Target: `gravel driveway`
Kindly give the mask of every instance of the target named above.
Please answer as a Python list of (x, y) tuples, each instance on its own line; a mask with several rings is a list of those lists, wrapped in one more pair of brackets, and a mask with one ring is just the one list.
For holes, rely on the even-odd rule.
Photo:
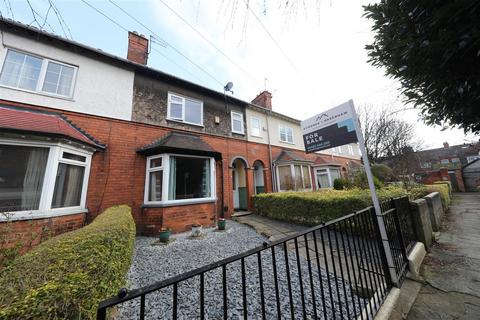
[[(199, 240), (189, 239), (189, 233), (179, 234), (172, 237), (176, 240), (167, 245), (152, 245), (157, 239), (149, 237), (137, 237), (133, 262), (128, 275), (128, 281), (131, 289), (148, 285), (197, 268), (261, 245), (267, 240), (251, 228), (229, 220), (226, 232), (220, 232), (209, 229), (205, 230), (205, 237)], [(301, 282), (295, 252), (289, 249), (287, 255), (292, 296), (290, 301), (288, 285), (286, 255), (281, 247), (276, 247), (275, 256), (277, 272), (279, 299), (282, 318), (288, 319), (292, 318), (291, 301), (293, 306), (293, 318), (302, 318), (303, 309), (300, 284), (303, 288), (306, 318), (313, 318), (316, 312), (319, 317), (334, 318), (342, 313), (345, 318), (355, 318), (354, 313), (358, 313), (364, 301), (353, 294), (349, 289), (349, 284), (326, 273), (324, 270), (312, 265), (312, 283), (310, 282), (308, 264), (307, 260), (301, 257), (300, 262)], [(228, 319), (243, 319), (243, 293), (241, 263), (238, 261), (227, 265), (227, 287)], [(200, 278), (196, 277), (180, 283), (178, 287), (178, 319), (199, 319), (200, 293)], [(221, 269), (215, 269), (205, 274), (205, 319), (219, 319), (223, 317), (222, 278)], [(248, 319), (261, 318), (260, 282), (257, 254), (245, 259), (247, 307)], [(277, 319), (276, 295), (271, 250), (261, 252), (266, 319)], [(171, 287), (146, 295), (146, 319), (172, 319), (172, 289)], [(118, 307), (118, 319), (139, 319), (139, 298), (125, 303)], [(322, 290), (326, 292), (330, 286), (332, 290), (332, 297), (327, 296), (322, 304), (320, 297)], [(311, 284), (317, 302), (315, 310), (313, 306)], [(345, 305), (345, 301), (349, 301), (349, 309)]]

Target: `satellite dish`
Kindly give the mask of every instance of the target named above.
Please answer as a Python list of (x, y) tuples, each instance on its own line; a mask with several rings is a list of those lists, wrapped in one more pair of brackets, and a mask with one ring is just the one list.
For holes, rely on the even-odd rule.
[(225, 85), (224, 90), (227, 91), (234, 93), (233, 92), (231, 89), (233, 88), (233, 84), (232, 82), (229, 82)]

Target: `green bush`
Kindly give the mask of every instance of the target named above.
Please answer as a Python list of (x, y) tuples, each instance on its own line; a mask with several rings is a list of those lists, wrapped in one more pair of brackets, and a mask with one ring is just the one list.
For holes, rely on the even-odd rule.
[[(371, 199), (370, 190), (354, 189), (348, 190), (324, 190), (312, 192), (287, 192), (262, 194), (254, 196), (254, 203), (257, 213), (265, 216), (294, 223), (309, 225), (317, 225), (324, 222), (341, 217), (354, 211), (359, 210), (371, 205)], [(407, 194), (402, 188), (394, 187), (386, 187), (377, 191), (378, 195), (381, 200), (403, 196)]]
[(352, 186), (352, 184), (348, 179), (338, 178), (334, 180), (333, 187), (336, 190), (341, 190), (350, 189)]
[(391, 168), (384, 164), (374, 164), (371, 168), (372, 174), (376, 177), (382, 182), (384, 182), (388, 180), (393, 176), (393, 172)]
[(125, 276), (131, 264), (135, 235), (135, 226), (129, 206), (116, 206), (108, 209), (100, 215), (90, 224), (81, 229), (60, 235), (44, 242), (26, 254), (17, 258), (3, 270), (0, 279), (0, 319), (94, 319), (96, 315), (96, 309), (100, 301), (116, 294), (119, 288), (125, 284)]
[[(354, 178), (353, 185), (358, 188), (365, 189), (369, 189), (369, 186), (367, 176), (365, 172), (359, 172)], [(373, 176), (374, 183), (375, 187), (377, 190), (382, 188), (383, 186), (382, 182), (375, 176)]]
[(451, 199), (452, 197), (452, 186), (450, 181), (437, 181), (432, 183), (435, 185), (439, 184), (443, 184), (448, 186), (449, 195)]
[(422, 198), (427, 195), (433, 192), (439, 192), (442, 202), (443, 208), (446, 209), (450, 206), (451, 198), (448, 185), (443, 183), (444, 184), (422, 185), (418, 185), (412, 188), (409, 195), (411, 200)]

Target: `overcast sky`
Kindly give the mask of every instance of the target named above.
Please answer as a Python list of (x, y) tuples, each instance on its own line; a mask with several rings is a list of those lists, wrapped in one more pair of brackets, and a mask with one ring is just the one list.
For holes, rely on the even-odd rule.
[[(279, 0), (176, 0), (124, 1), (112, 0), (156, 34), (149, 60), (149, 66), (219, 91), (223, 91), (223, 85), (230, 81), (234, 83), (234, 97), (249, 101), (266, 87), (273, 95), (273, 106), (274, 110), (299, 119), (303, 119), (353, 98), (355, 105), (368, 105), (374, 108), (389, 106), (397, 110), (405, 108), (398, 92), (398, 83), (384, 76), (384, 71), (368, 65), (365, 45), (373, 41), (369, 21), (362, 17), (363, 6), (371, 1), (319, 1), (307, 8), (299, 7), (296, 12), (289, 12), (278, 6)], [(68, 35), (67, 25), (75, 40), (125, 58), (127, 47), (127, 35), (124, 29), (137, 31), (149, 37), (152, 33), (129, 17), (111, 2), (85, 0), (117, 23), (112, 22), (80, 1), (56, 1), (57, 9), (66, 23), (63, 28)], [(398, 112), (399, 117), (415, 124), (418, 138), (424, 140), (424, 147), (440, 147), (445, 140), (454, 145), (477, 139), (471, 135), (466, 137), (461, 130), (446, 130), (442, 132), (440, 128), (428, 127), (420, 122), (416, 110)], [(27, 24), (34, 22), (32, 11), (25, 0), (9, 0), (0, 2), (1, 13)], [(31, 1), (33, 9), (38, 13), (37, 20), (41, 25), (48, 11), (47, 21), (57, 34), (64, 35), (53, 8), (49, 8), (48, 0)]]

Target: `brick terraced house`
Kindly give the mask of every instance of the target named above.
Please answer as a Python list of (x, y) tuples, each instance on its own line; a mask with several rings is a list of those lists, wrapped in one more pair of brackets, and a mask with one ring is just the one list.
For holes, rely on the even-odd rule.
[(1, 224), (10, 221), (15, 239), (20, 240), (28, 226), (37, 229), (47, 228), (55, 234), (79, 228), (111, 205), (126, 204), (131, 206), (139, 234), (155, 235), (161, 227), (169, 227), (178, 232), (189, 229), (193, 223), (212, 225), (218, 217), (229, 217), (237, 210), (253, 210), (252, 195), (264, 192), (331, 188), (335, 178), (347, 175), (350, 169), (360, 164), (358, 147), (354, 144), (332, 149), (320, 154), (305, 154), (299, 120), (272, 111), (272, 95), (266, 90), (249, 103), (148, 67), (148, 39), (131, 31), (129, 38), (127, 60), (13, 21), (3, 20), (0, 24), (4, 44), (0, 49), (0, 200)]

